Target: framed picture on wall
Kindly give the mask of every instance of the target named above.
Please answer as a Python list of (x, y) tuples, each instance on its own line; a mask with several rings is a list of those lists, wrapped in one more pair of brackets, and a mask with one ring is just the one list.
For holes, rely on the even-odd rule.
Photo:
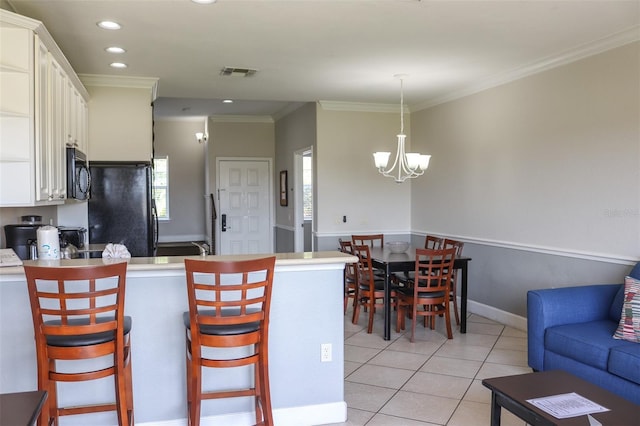
[(285, 170), (280, 172), (280, 206), (288, 206), (287, 180), (287, 171)]

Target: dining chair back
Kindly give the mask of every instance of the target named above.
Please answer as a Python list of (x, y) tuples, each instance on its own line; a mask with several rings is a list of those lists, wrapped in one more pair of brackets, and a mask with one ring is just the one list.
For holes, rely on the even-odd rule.
[[(186, 331), (187, 401), (190, 426), (200, 425), (201, 400), (236, 397), (255, 397), (255, 424), (273, 425), (268, 368), (268, 344), (270, 309), (275, 260), (273, 256), (248, 260), (230, 261), (214, 261), (195, 259), (185, 259), (185, 264), (189, 310), (182, 315)], [(228, 383), (222, 384), (222, 388), (210, 391), (202, 391), (202, 367), (224, 368), (246, 366), (254, 365), (253, 385), (239, 389)], [(249, 347), (249, 355), (243, 350), (232, 349)], [(211, 350), (211, 348), (225, 348), (220, 350)]]
[[(370, 251), (369, 245), (353, 245), (353, 254), (358, 257), (357, 268), (358, 295), (356, 304), (354, 308), (352, 321), (354, 324), (358, 323), (360, 310), (362, 306), (367, 310), (369, 315), (367, 329), (367, 333), (372, 334), (375, 309), (384, 307), (384, 279), (376, 275), (372, 266)], [(395, 291), (392, 289), (391, 294), (392, 303), (395, 304)]]
[[(116, 411), (119, 426), (134, 424), (131, 364), (130, 335), (132, 319), (124, 314), (125, 290), (127, 262), (117, 262), (109, 264), (81, 267), (49, 267), (24, 265), (35, 333), (38, 390), (48, 391), (48, 395), (40, 415), (39, 425), (59, 424), (59, 416), (74, 415), (108, 411)], [(115, 376), (115, 402), (86, 406), (58, 407), (57, 382), (81, 382), (103, 378)], [(102, 362), (96, 363), (87, 360), (112, 356), (112, 360), (106, 368)]]
[[(435, 317), (444, 314), (448, 338), (453, 339), (450, 319), (449, 296), (451, 277), (455, 256), (455, 248), (438, 250), (416, 249), (416, 257), (414, 273), (414, 279), (405, 287), (397, 288), (397, 332), (405, 328), (405, 318), (409, 309), (411, 309), (411, 342), (414, 342), (415, 334), (415, 326), (419, 316), (423, 316), (426, 327), (429, 322), (432, 330), (435, 328)], [(419, 311), (418, 307), (423, 307)]]
[[(452, 275), (451, 282), (450, 295), (450, 299), (453, 303), (454, 309), (454, 315), (456, 320), (456, 324), (460, 326), (460, 317), (458, 308), (457, 297), (457, 274), (458, 270), (454, 268)], [(463, 242), (451, 239), (444, 239), (443, 244), (443, 248), (455, 248), (455, 259), (461, 257), (464, 246)]]
[(384, 234), (369, 234), (367, 235), (352, 235), (352, 243), (355, 245), (367, 245), (372, 248), (375, 247), (379, 247), (384, 248)]
[(444, 240), (444, 238), (432, 235), (426, 235), (424, 248), (426, 249), (437, 250), (443, 248)]
[[(349, 299), (353, 299), (353, 306), (355, 307), (357, 299), (358, 284), (357, 283), (357, 263), (346, 263), (344, 271), (344, 313), (346, 314)], [(341, 253), (353, 254), (352, 244), (351, 241), (345, 241), (341, 239), (339, 241)]]

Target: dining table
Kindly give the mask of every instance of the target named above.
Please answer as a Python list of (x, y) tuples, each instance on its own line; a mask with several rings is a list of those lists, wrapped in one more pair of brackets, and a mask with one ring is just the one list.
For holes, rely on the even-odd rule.
[[(371, 263), (374, 268), (384, 271), (384, 340), (391, 340), (391, 276), (397, 272), (407, 272), (415, 270), (416, 252), (416, 248), (421, 248), (423, 247), (410, 246), (405, 252), (399, 253), (394, 253), (387, 247), (374, 247), (370, 248)], [(461, 290), (460, 294), (461, 300), (460, 306), (461, 310), (460, 321), (460, 333), (466, 333), (467, 301), (467, 279), (468, 265), (472, 258), (461, 256), (455, 258), (454, 265), (454, 269), (461, 271)]]

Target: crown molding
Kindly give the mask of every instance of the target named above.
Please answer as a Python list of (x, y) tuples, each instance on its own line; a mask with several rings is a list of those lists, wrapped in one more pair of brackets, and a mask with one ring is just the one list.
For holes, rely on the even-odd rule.
[(590, 43), (584, 44), (558, 55), (550, 56), (543, 59), (493, 76), (479, 83), (441, 97), (415, 105), (411, 108), (412, 112), (418, 111), (458, 99), (529, 76), (567, 64), (640, 40), (640, 24)]
[(270, 116), (231, 115), (215, 115), (208, 118), (213, 122), (224, 123), (274, 123), (274, 119)]
[(79, 76), (85, 86), (106, 87), (135, 88), (142, 89), (149, 89), (154, 90), (158, 83), (159, 79), (154, 77), (145, 77), (123, 76), (108, 75), (88, 74), (79, 74)]
[[(322, 100), (317, 103), (325, 110), (341, 111), (362, 112), (372, 112), (393, 113), (397, 113), (400, 105), (396, 104), (361, 103), (353, 102), (331, 101), (326, 101)], [(409, 112), (409, 108), (405, 104), (404, 108), (405, 112)]]

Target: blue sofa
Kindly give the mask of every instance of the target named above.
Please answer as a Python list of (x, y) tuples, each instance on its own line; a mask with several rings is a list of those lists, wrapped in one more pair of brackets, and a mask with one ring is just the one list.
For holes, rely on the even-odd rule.
[[(604, 388), (640, 406), (640, 344), (612, 337), (619, 323), (623, 302), (624, 284), (604, 284), (528, 291), (527, 297), (528, 339), (528, 365), (536, 371), (543, 371), (557, 369), (564, 370)], [(640, 261), (633, 269), (629, 275), (640, 280)]]

